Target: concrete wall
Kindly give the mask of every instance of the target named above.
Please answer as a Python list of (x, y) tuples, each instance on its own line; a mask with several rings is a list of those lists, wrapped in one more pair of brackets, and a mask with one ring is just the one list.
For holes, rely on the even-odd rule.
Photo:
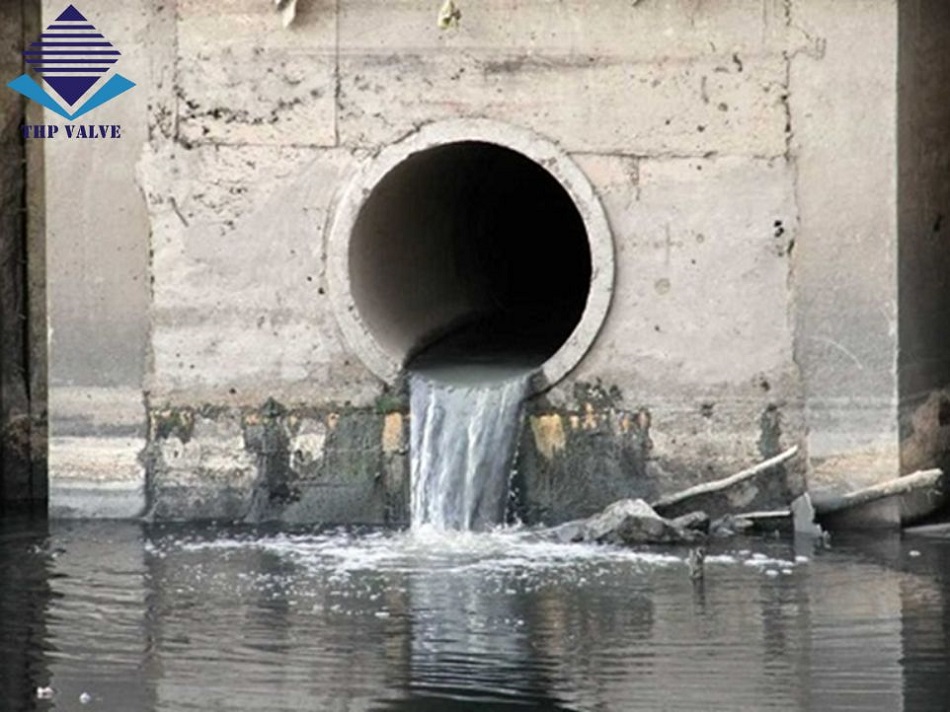
[[(240, 516), (253, 508), (253, 489), (263, 481), (285, 488), (297, 518), (398, 521), (404, 512), (407, 407), (399, 384), (381, 384), (346, 345), (333, 314), (325, 273), (326, 227), (343, 186), (378, 151), (430, 122), (482, 117), (526, 128), (559, 146), (579, 165), (603, 203), (615, 239), (616, 273), (612, 306), (594, 346), (570, 376), (530, 403), (522, 450), (523, 485), (538, 518), (556, 519), (589, 511), (614, 495), (659, 493), (737, 470), (796, 442), (808, 446), (816, 485), (832, 490), (897, 474), (896, 0), (761, 0), (613, 2), (463, 2), (460, 27), (439, 31), (434, 2), (301, 2), (294, 26), (284, 30), (270, 3), (257, 0), (138, 2), (117, 9), (103, 1), (83, 8), (124, 53), (122, 71), (140, 86), (96, 112), (124, 125), (118, 147), (47, 146), (47, 192), (71, 195), (49, 207), (53, 505), (59, 513), (132, 514), (143, 507), (146, 488), (156, 516)], [(128, 496), (110, 510), (74, 492), (114, 488)], [(79, 172), (88, 177), (83, 191), (64, 190)], [(799, 490), (805, 462), (796, 464), (791, 482)]]
[[(810, 486), (817, 492), (849, 490), (898, 474), (897, 389), (897, 282), (896, 131), (897, 1), (882, 0), (873, 2), (803, 0), (792, 3), (792, 23), (813, 40), (809, 48), (795, 57), (790, 68), (790, 101), (800, 238), (796, 244), (793, 274), (796, 320), (795, 349), (803, 379), (811, 461)], [(896, 510), (876, 513), (896, 520)]]
[[(101, 2), (84, 5), (81, 10), (122, 53), (117, 70), (136, 81), (137, 88), (89, 115), (88, 121), (121, 125), (122, 139), (109, 141), (70, 140), (60, 136), (43, 144), (46, 169), (41, 189), (47, 198), (45, 233), (47, 264), (50, 504), (53, 515), (136, 516), (144, 507), (144, 470), (138, 458), (145, 445), (144, 379), (148, 366), (147, 352), (150, 314), (148, 260), (150, 226), (145, 203), (135, 177), (135, 166), (147, 136), (146, 110), (152, 88), (152, 33), (157, 21), (152, 1), (116, 4)], [(62, 2), (43, 0), (43, 28), (64, 9)], [(49, 125), (66, 123), (48, 110), (40, 119)]]

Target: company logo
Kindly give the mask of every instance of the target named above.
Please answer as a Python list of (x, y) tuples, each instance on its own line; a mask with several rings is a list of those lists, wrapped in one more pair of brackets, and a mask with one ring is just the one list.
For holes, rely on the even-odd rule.
[(26, 62), (55, 94), (51, 94), (26, 73), (7, 83), (9, 87), (70, 121), (74, 120), (135, 86), (134, 82), (113, 71), (121, 53), (74, 6), (70, 4), (23, 53)]

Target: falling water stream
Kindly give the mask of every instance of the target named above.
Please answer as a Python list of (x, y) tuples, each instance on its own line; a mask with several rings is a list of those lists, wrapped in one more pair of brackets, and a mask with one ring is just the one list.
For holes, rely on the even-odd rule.
[(414, 529), (428, 526), (437, 530), (484, 530), (503, 522), (508, 498), (511, 469), (521, 422), (521, 411), (530, 373), (524, 372), (506, 374), (499, 380), (443, 378), (443, 374), (427, 372), (411, 375), (411, 522)]

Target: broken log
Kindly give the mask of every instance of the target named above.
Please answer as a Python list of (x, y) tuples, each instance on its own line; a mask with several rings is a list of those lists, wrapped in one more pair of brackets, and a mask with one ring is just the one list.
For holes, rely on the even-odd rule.
[(839, 496), (831, 496), (817, 497), (812, 494), (812, 503), (817, 515), (822, 516), (870, 503), (889, 497), (902, 495), (927, 489), (937, 489), (943, 477), (942, 470), (936, 468), (917, 472)]
[(654, 509), (664, 514), (687, 500), (705, 495), (720, 493), (725, 491), (768, 470), (778, 467), (789, 460), (797, 454), (798, 446), (794, 446), (780, 454), (758, 464), (725, 478), (697, 485), (663, 497), (652, 503)]
[(710, 524), (710, 534), (717, 537), (727, 537), (752, 531), (765, 532), (791, 531), (793, 522), (791, 511), (787, 510), (752, 512), (746, 512), (738, 514), (727, 514), (717, 519)]
[(903, 530), (904, 534), (910, 535), (950, 539), (950, 521), (941, 523), (926, 525), (920, 525), (906, 528)]

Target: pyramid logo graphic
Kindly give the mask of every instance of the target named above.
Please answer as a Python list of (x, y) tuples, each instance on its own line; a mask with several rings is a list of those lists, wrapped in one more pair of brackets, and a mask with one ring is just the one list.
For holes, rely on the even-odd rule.
[(22, 54), (30, 67), (60, 99), (58, 100), (26, 73), (8, 83), (9, 87), (69, 120), (73, 120), (134, 87), (135, 83), (113, 71), (120, 53), (74, 5), (69, 5)]

